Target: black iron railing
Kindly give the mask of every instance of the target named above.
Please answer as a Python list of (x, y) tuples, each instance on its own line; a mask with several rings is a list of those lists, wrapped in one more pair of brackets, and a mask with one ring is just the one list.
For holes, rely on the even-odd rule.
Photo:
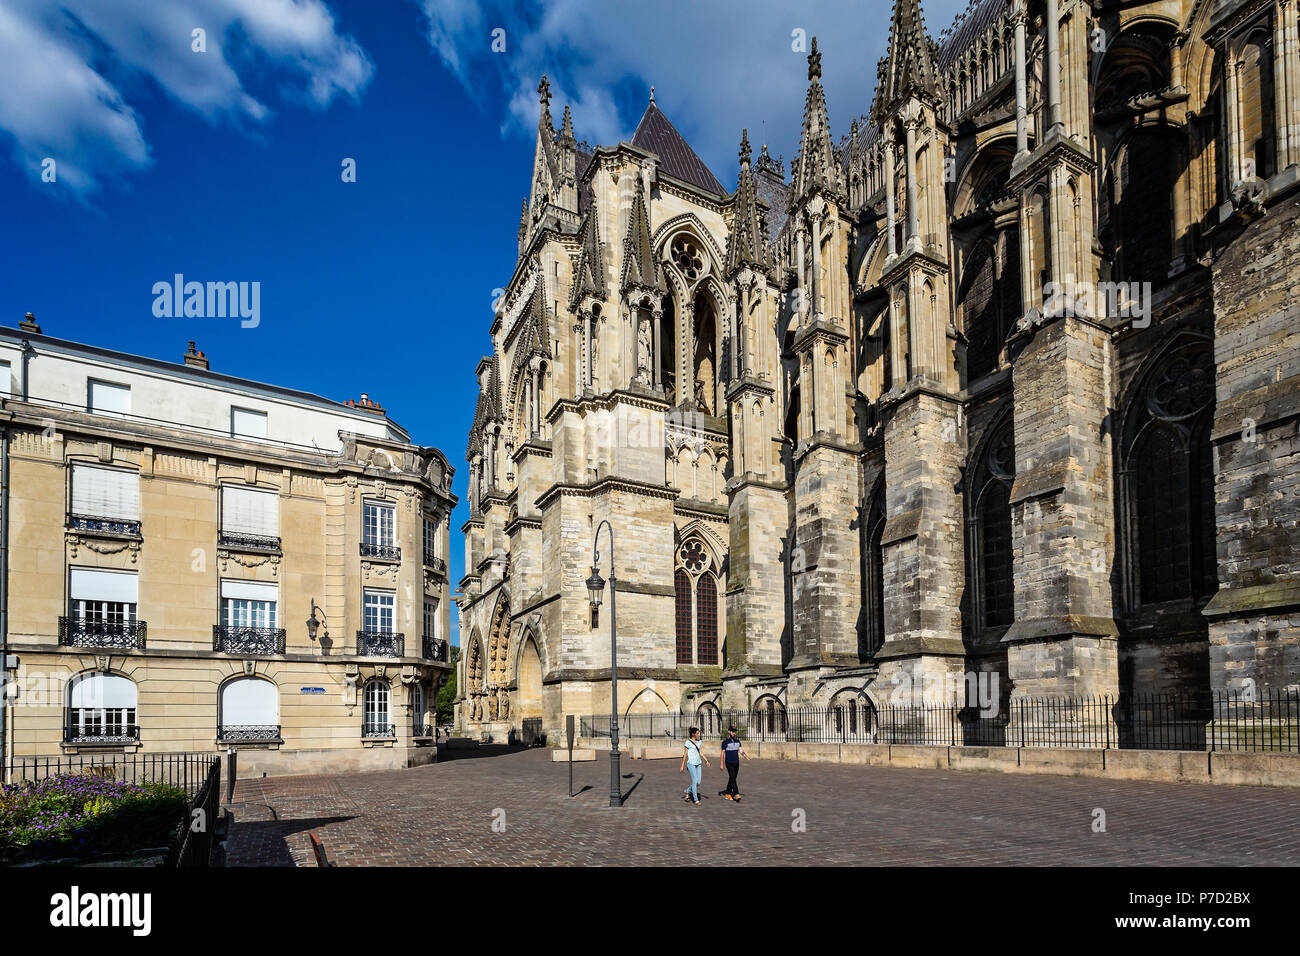
[(209, 867), (212, 863), (212, 853), (216, 828), (220, 811), (221, 777), (221, 762), (219, 758), (209, 758), (210, 762), (201, 787), (191, 800), (183, 817), (179, 822), (164, 866), (170, 868), (192, 868)]
[(361, 736), (364, 738), (389, 738), (396, 737), (396, 726), (392, 724), (366, 721), (368, 722), (363, 722)]
[(228, 531), (219, 531), (218, 542), (219, 547), (229, 548), (237, 550), (280, 554), (281, 550), (281, 538), (277, 536), (270, 536)]
[(128, 650), (145, 648), (147, 627), (145, 621), (114, 622), (66, 616), (59, 618), (59, 645), (64, 646)]
[(68, 530), (92, 534), (105, 534), (118, 536), (141, 537), (141, 523), (139, 519), (124, 519), (68, 513), (66, 525)]
[(358, 630), (357, 635), (357, 648), (356, 652), (358, 656), (404, 657), (404, 634), (384, 631)]
[(213, 625), (213, 650), (217, 652), (258, 655), (281, 655), (285, 653), (286, 645), (286, 629), (279, 628), (229, 625)]
[(432, 554), (433, 553), (425, 550), (423, 558), (423, 565), (433, 570), (436, 574), (443, 575), (446, 573), (446, 564), (444, 560)]
[(401, 557), (401, 547), (393, 545), (363, 542), (360, 545), (360, 553), (362, 557), (384, 560), (399, 561)]
[(143, 754), (114, 753), (103, 753), (50, 756), (20, 756), (9, 758), (4, 769), (4, 782), (9, 783), (35, 782), (51, 777), (68, 774), (89, 774), (128, 783), (162, 782), (181, 788), (192, 796), (202, 789), (214, 757), (212, 753), (186, 752)]
[(222, 742), (277, 742), (281, 740), (281, 730), (280, 725), (224, 725), (219, 728), (218, 739)]
[(117, 723), (109, 721), (100, 726), (89, 726), (82, 724), (64, 723), (64, 743), (86, 746), (101, 745), (135, 744), (139, 741), (139, 724), (129, 724)]
[(446, 640), (425, 636), (423, 639), (423, 658), (427, 660), (438, 661), (447, 661), (448, 657), (448, 643)]
[(430, 723), (426, 723), (415, 721), (412, 726), (412, 736), (415, 738), (430, 738), (435, 736), (435, 726)]
[[(1253, 694), (1134, 695), (1019, 699), (1003, 706), (991, 701), (986, 706), (906, 705), (876, 707), (865, 697), (831, 707), (786, 708), (761, 706), (752, 711), (725, 711), (707, 707), (694, 713), (630, 714), (619, 717), (620, 738), (684, 740), (691, 726), (699, 727), (707, 740), (723, 737), (728, 726), (735, 726), (741, 738), (748, 741), (1044, 748), (1279, 752), (1300, 753), (1300, 691), (1278, 690)], [(581, 717), (581, 736), (610, 737), (610, 715)]]

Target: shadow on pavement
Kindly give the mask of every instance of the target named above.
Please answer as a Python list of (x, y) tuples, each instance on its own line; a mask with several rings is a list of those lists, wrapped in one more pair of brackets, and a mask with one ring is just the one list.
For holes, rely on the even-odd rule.
[(438, 747), (438, 763), (462, 759), (498, 757), (523, 752), (529, 749), (521, 745), (501, 744), (481, 744), (476, 748), (451, 748), (441, 743)]
[(296, 866), (287, 842), (289, 836), (331, 824), (352, 820), (353, 816), (335, 816), (285, 820), (253, 820), (241, 822), (236, 812), (226, 844), (226, 866), (231, 867), (291, 867)]

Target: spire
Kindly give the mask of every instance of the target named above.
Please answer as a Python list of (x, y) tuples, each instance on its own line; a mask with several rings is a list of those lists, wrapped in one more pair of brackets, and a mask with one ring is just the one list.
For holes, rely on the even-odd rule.
[(572, 292), (569, 304), (571, 309), (579, 311), (585, 299), (605, 299), (606, 289), (604, 270), (604, 251), (598, 235), (598, 217), (594, 209), (589, 209), (581, 230), (578, 261), (575, 268)]
[(546, 205), (557, 200), (562, 178), (562, 171), (557, 153), (556, 138), (549, 106), (551, 96), (549, 80), (544, 74), (538, 86), (541, 107), (538, 127), (530, 208), (539, 216), (544, 214)]
[(891, 112), (907, 97), (914, 96), (931, 103), (937, 103), (941, 99), (939, 82), (931, 44), (925, 26), (919, 0), (895, 0), (888, 53), (880, 68), (876, 103), (873, 109), (873, 117), (880, 126), (883, 117)]
[(564, 109), (561, 132), (560, 131), (559, 141), (562, 146), (572, 146), (577, 142), (574, 133), (570, 106), (566, 104)]
[(528, 231), (528, 200), (526, 196), (522, 203), (520, 219), (518, 230), (518, 238), (519, 250), (521, 255), (526, 242)]
[(826, 190), (833, 198), (842, 195), (842, 173), (836, 160), (824, 95), (821, 84), (821, 56), (814, 36), (808, 59), (809, 88), (806, 99), (800, 149), (793, 168), (793, 187), (792, 198), (798, 201), (818, 189)]
[(635, 193), (627, 233), (624, 239), (621, 290), (634, 286), (660, 292), (665, 291), (658, 263), (653, 254), (652, 239), (642, 176), (638, 173), (636, 177)]
[(740, 150), (740, 170), (735, 202), (735, 213), (728, 239), (725, 262), (725, 273), (729, 276), (747, 266), (766, 273), (770, 272), (768, 252), (765, 240), (766, 231), (760, 213), (751, 165), (751, 151), (746, 130), (743, 130)]

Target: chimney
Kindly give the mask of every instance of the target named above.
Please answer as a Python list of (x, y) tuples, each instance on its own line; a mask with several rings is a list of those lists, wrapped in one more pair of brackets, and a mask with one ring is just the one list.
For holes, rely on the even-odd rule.
[(357, 410), (369, 412), (381, 416), (385, 414), (385, 409), (377, 403), (370, 399), (368, 393), (361, 393), (360, 399), (356, 401), (349, 400), (345, 402), (346, 405)]
[(201, 368), (205, 370), (209, 369), (209, 362), (204, 353), (200, 351), (196, 351), (195, 341), (192, 340), (188, 342), (188, 350), (183, 357), (183, 361), (186, 366)]
[(22, 331), (34, 334), (42, 334), (42, 330), (35, 320), (33, 313), (27, 312), (24, 319), (19, 323), (19, 327)]

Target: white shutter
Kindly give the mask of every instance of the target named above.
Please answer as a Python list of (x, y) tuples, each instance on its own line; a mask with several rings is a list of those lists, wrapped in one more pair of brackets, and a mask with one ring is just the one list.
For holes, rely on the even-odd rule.
[(72, 513), (92, 517), (137, 520), (139, 516), (139, 476), (136, 472), (74, 464), (72, 480)]
[(226, 727), (243, 725), (260, 726), (273, 726), (278, 724), (278, 692), (275, 684), (261, 678), (240, 678), (230, 682), (223, 687), (221, 697), (221, 724)]
[(130, 413), (130, 390), (129, 386), (91, 380), (89, 384), (90, 411), (97, 414), (126, 415)]
[(86, 568), (72, 568), (70, 578), (70, 600), (103, 601), (138, 604), (138, 576), (133, 572), (106, 571)]
[(232, 436), (263, 439), (267, 438), (267, 412), (232, 407)]
[(228, 532), (260, 535), (278, 537), (278, 493), (274, 491), (235, 486), (222, 486), (222, 530)]
[(276, 602), (278, 598), (278, 586), (274, 583), (234, 580), (221, 580), (221, 598), (226, 599), (242, 599), (258, 601)]
[(11, 363), (7, 361), (0, 361), (0, 396), (7, 397), (11, 396)]
[(106, 674), (94, 674), (78, 678), (72, 687), (70, 707), (75, 708), (99, 709), (124, 708), (135, 708), (137, 704), (137, 692), (135, 684), (128, 678), (120, 675)]

